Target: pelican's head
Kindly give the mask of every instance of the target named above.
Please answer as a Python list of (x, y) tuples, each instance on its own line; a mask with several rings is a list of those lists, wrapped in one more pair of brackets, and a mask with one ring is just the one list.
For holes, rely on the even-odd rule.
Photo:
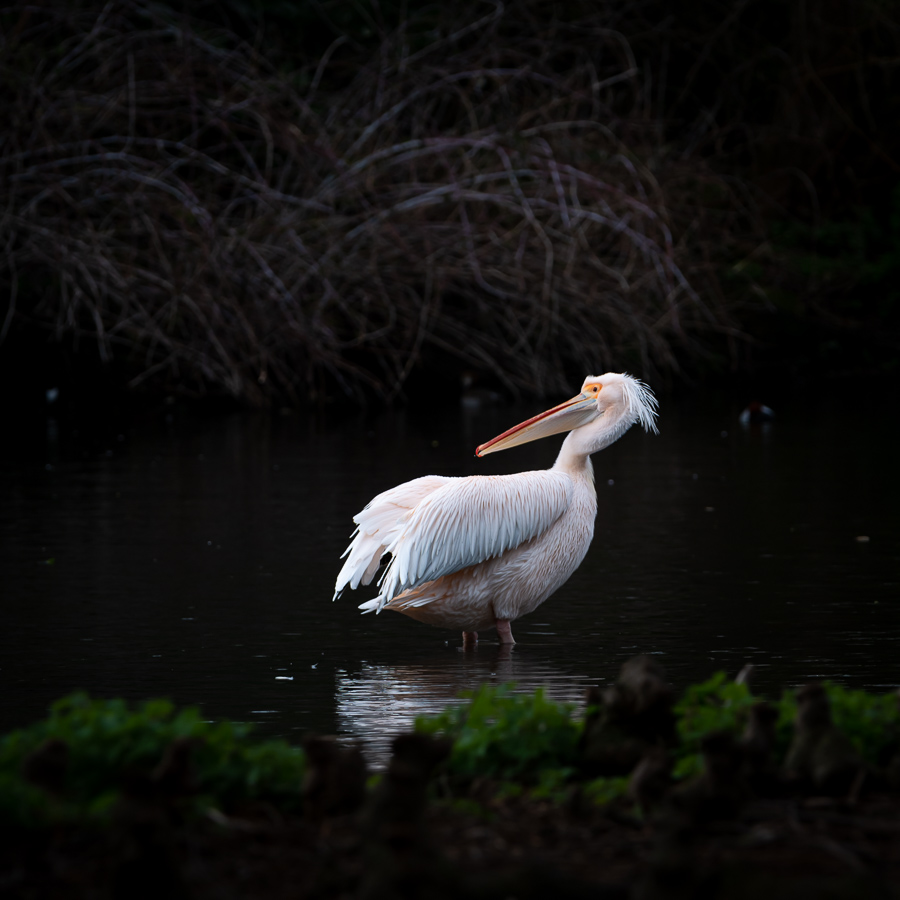
[(555, 434), (590, 426), (600, 441), (596, 449), (611, 443), (633, 424), (638, 423), (648, 431), (656, 432), (657, 401), (650, 389), (639, 380), (627, 374), (609, 373), (601, 376), (587, 376), (579, 393), (571, 399), (523, 422), (477, 448), (476, 455), (481, 456)]
[(652, 391), (641, 381), (627, 374), (608, 373), (600, 377), (589, 376), (582, 385), (581, 394), (596, 398), (598, 415), (612, 417), (629, 427), (633, 424), (639, 424), (648, 432), (658, 433), (656, 422), (658, 403)]

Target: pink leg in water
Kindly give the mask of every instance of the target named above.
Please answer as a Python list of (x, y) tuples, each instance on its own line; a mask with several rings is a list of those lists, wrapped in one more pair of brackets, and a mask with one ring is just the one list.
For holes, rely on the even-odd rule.
[(474, 648), (478, 641), (478, 636), (477, 632), (471, 632), (463, 631), (463, 649), (470, 649)]
[(511, 631), (510, 620), (496, 619), (495, 622), (497, 633), (501, 644), (509, 644), (511, 645), (516, 643)]

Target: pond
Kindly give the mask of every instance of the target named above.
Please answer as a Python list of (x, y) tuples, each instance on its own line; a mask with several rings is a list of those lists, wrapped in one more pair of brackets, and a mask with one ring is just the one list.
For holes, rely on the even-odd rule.
[(588, 685), (613, 680), (622, 661), (637, 653), (658, 654), (675, 686), (754, 663), (754, 687), (763, 694), (819, 677), (881, 692), (900, 684), (900, 515), (900, 481), (891, 426), (883, 418), (858, 416), (850, 429), (842, 409), (788, 402), (772, 424), (742, 428), (729, 405), (700, 408), (662, 399), (659, 437), (634, 430), (594, 458), (599, 505), (593, 548), (574, 577), (536, 612), (515, 624), (516, 647), (502, 649), (488, 632), (474, 651), (463, 651), (460, 634), (430, 628), (394, 613), (361, 616), (355, 606), (375, 592), (349, 592), (332, 603), (334, 581), (356, 512), (377, 492), (417, 476), (502, 473), (551, 466), (561, 439), (556, 437), (477, 460), (473, 447), (540, 409), (540, 403), (469, 410), (450, 402), (434, 413), (334, 411), (324, 415), (245, 415), (142, 423), (88, 442), (49, 419), (39, 452), (7, 453), (0, 465), (0, 577), (4, 625), (0, 638), (0, 731), (22, 726), (43, 715), (50, 701), (76, 689), (134, 700), (159, 696), (202, 707), (206, 716), (256, 722), (262, 734), (296, 739), (310, 730), (364, 740), (374, 760), (381, 759), (393, 735), (484, 681), (513, 681), (524, 691), (543, 686), (556, 698), (580, 702)]

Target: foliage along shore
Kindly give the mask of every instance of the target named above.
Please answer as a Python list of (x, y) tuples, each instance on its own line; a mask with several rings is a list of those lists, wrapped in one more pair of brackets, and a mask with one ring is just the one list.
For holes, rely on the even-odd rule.
[(137, 708), (75, 694), (55, 704), (48, 719), (0, 739), (0, 881), (31, 897), (43, 890), (77, 897), (100, 888), (124, 897), (140, 887), (179, 896), (451, 896), (461, 890), (480, 895), (538, 896), (557, 881), (566, 894), (602, 889), (610, 896), (669, 897), (674, 884), (690, 890), (677, 896), (748, 896), (738, 889), (748, 876), (756, 889), (820, 884), (824, 872), (836, 897), (900, 890), (900, 707), (897, 695), (875, 696), (829, 684), (808, 685), (771, 703), (755, 698), (746, 685), (719, 674), (676, 698), (657, 663), (646, 656), (626, 662), (615, 685), (590, 691), (581, 714), (544, 696), (482, 686), (467, 703), (419, 720), (414, 733), (398, 736), (387, 771), (371, 776), (359, 747), (311, 736), (300, 749), (279, 741), (253, 742), (245, 725), (203, 722), (198, 713), (155, 700)]
[(411, 382), (477, 373), (506, 394), (566, 392), (589, 371), (630, 370), (657, 381), (779, 362), (792, 372), (854, 367), (884, 376), (897, 369), (897, 156), (895, 60), (900, 46), (900, 20), (890, 4), (858, 3), (835, 22), (831, 13), (752, 2), (733, 8), (692, 1), (678, 11), (658, 3), (454, 4), (253, 4), (261, 19), (254, 35), (244, 2), (198, 5), (206, 21), (145, 0), (50, 2), (0, 14), (0, 111), (6, 124), (0, 157), (0, 358), (27, 381), (99, 366), (95, 377), (149, 392), (232, 398), (247, 405), (296, 404), (342, 396), (392, 399)]

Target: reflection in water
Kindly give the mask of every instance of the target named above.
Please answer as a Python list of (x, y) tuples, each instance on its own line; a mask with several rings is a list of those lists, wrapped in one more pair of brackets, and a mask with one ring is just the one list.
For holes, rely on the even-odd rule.
[(437, 713), (452, 704), (463, 702), (460, 695), (483, 683), (500, 684), (514, 682), (516, 691), (531, 692), (542, 686), (549, 697), (557, 701), (581, 704), (587, 687), (599, 680), (587, 674), (575, 675), (555, 669), (543, 655), (529, 654), (526, 648), (482, 643), (473, 651), (451, 650), (431, 660), (409, 665), (389, 665), (367, 664), (356, 674), (338, 673), (335, 694), (337, 727), (340, 732), (364, 743), (369, 760), (376, 765), (383, 765), (389, 757), (390, 743), (394, 736), (413, 727), (416, 717)]

